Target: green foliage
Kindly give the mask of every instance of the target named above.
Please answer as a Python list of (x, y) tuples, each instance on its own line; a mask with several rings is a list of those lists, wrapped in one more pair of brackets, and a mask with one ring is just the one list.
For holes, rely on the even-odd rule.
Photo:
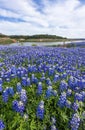
[(37, 46), (37, 44), (32, 44), (32, 46)]

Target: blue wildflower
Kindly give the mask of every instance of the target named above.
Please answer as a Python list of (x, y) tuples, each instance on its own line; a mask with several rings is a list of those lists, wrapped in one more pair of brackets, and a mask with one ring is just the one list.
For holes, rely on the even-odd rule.
[(61, 79), (66, 79), (67, 78), (67, 74), (65, 73), (63, 73), (61, 77), (63, 78)]
[(17, 84), (17, 92), (20, 93), (22, 89), (21, 83), (19, 81)]
[(71, 102), (68, 100), (67, 99), (65, 104), (67, 108), (71, 108)]
[(47, 78), (46, 81), (47, 85), (51, 86), (52, 84), (50, 78)]
[(27, 78), (27, 86), (30, 86), (31, 85), (30, 78)]
[(17, 73), (17, 77), (20, 78), (21, 78), (21, 73), (18, 69)]
[(25, 107), (22, 101), (19, 101), (18, 104), (18, 112), (22, 114), (24, 112), (25, 108)]
[(52, 96), (52, 86), (49, 86), (46, 91), (46, 98), (50, 98), (48, 97)]
[(14, 74), (16, 74), (16, 69), (15, 65), (12, 65), (11, 69), (11, 73)]
[(37, 118), (41, 119), (41, 121), (44, 117), (44, 101), (41, 101), (38, 106), (37, 109), (37, 113), (36, 111)]
[(8, 90), (10, 95), (14, 96), (12, 95), (14, 95), (14, 91), (13, 87), (10, 87)]
[(17, 76), (15, 74), (11, 74), (11, 78), (15, 78)]
[(37, 84), (38, 84), (38, 80), (36, 76), (34, 79), (34, 83)]
[(81, 91), (80, 94), (82, 95), (82, 99), (84, 102), (85, 98), (85, 91)]
[(3, 101), (6, 103), (7, 102), (9, 97), (8, 90), (9, 89), (5, 89), (2, 94)]
[(56, 90), (52, 90), (52, 94), (53, 96), (57, 96), (57, 91)]
[(24, 71), (22, 69), (20, 75), (21, 73), (21, 77), (24, 77)]
[(35, 76), (36, 75), (32, 74), (31, 79), (32, 83), (36, 82), (35, 81)]
[(19, 101), (15, 100), (12, 102), (12, 106), (13, 110), (16, 110), (14, 111), (18, 112), (18, 102)]
[(45, 76), (44, 76), (42, 77), (41, 77), (40, 81), (43, 81), (41, 82), (45, 81)]
[(26, 90), (22, 89), (20, 95), (20, 100), (24, 103), (28, 102), (27, 101), (27, 97)]
[(18, 112), (22, 114), (24, 112), (25, 108), (25, 107), (22, 101), (20, 101), (14, 100), (12, 103), (13, 111), (14, 109), (17, 113)]
[(49, 68), (49, 76), (53, 75), (54, 73), (54, 68)]
[(59, 99), (58, 104), (60, 107), (64, 107), (66, 103), (66, 93), (64, 92), (62, 92)]
[(85, 79), (82, 79), (82, 86), (84, 90), (85, 88)]
[(63, 67), (61, 66), (57, 68), (57, 71), (60, 73), (64, 72), (63, 71)]
[(23, 86), (27, 86), (27, 81), (26, 77), (22, 77), (22, 84)]
[(2, 84), (0, 84), (0, 92), (2, 92), (3, 88), (2, 89)]
[(58, 74), (57, 73), (54, 77), (53, 82), (56, 83), (60, 78)]
[(62, 82), (61, 80), (60, 87), (60, 89), (59, 87), (60, 91), (62, 91), (67, 90), (68, 84), (63, 80)]
[(71, 76), (68, 81), (68, 85), (69, 85), (71, 89), (74, 89), (74, 78), (75, 77)]
[(66, 93), (67, 96), (71, 96), (72, 94), (72, 90), (70, 89), (68, 89)]
[(4, 123), (1, 119), (0, 121), (0, 130), (3, 130), (5, 127)]
[(28, 72), (32, 72), (32, 67), (29, 63), (28, 68)]
[(75, 100), (82, 101), (83, 100), (82, 96), (83, 97), (81, 94), (77, 93), (75, 93)]
[(79, 104), (75, 102), (74, 102), (72, 106), (73, 110), (76, 111), (78, 110), (79, 106)]
[(77, 113), (75, 113), (72, 118), (70, 122), (71, 128), (73, 130), (78, 130), (80, 122), (80, 118)]
[(1, 77), (0, 80), (0, 84), (4, 83), (3, 82)]
[(40, 95), (42, 94), (42, 83), (40, 82), (38, 83), (37, 94)]
[(85, 89), (85, 80), (83, 79), (79, 80), (78, 81), (78, 85), (81, 89)]

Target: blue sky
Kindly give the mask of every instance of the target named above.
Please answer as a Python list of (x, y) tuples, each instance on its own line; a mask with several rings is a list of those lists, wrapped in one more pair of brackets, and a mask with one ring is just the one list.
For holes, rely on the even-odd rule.
[(24, 34), (24, 35), (41, 34), (54, 34), (66, 37), (77, 38), (85, 38), (85, 0), (0, 0), (0, 33), (9, 34), (19, 35)]

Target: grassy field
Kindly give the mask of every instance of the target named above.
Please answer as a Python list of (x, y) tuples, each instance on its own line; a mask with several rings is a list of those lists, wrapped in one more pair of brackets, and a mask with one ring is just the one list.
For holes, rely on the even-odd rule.
[(15, 39), (7, 38), (0, 38), (0, 44), (4, 45), (14, 43), (17, 41)]

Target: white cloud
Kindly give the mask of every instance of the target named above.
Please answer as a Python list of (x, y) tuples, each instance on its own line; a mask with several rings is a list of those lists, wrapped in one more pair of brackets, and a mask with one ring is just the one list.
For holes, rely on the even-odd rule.
[(0, 8), (0, 16), (8, 17), (12, 18), (11, 17), (15, 18), (19, 18), (21, 16), (19, 15), (18, 14), (5, 9)]
[(14, 22), (1, 20), (0, 23), (0, 30), (2, 33), (9, 34), (39, 34), (43, 33), (54, 34), (63, 36), (68, 37), (85, 37), (84, 35), (85, 33), (85, 5), (84, 5), (78, 0), (52, 0), (54, 1), (46, 0), (41, 0), (42, 4), (43, 4), (43, 8), (39, 10), (39, 5), (38, 5), (32, 0), (10, 0), (10, 3), (9, 0), (0, 0), (0, 16), (3, 16), (11, 18), (11, 17), (16, 19), (18, 18), (23, 20), (27, 22)]

